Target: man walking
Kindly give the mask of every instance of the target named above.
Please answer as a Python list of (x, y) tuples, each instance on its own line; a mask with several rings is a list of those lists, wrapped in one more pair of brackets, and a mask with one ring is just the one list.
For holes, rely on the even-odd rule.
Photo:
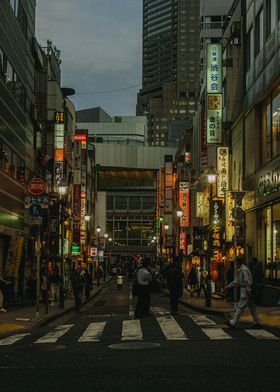
[(150, 263), (150, 259), (149, 258), (145, 258), (142, 263), (141, 267), (136, 274), (139, 287), (138, 299), (135, 311), (135, 318), (139, 318), (144, 317), (149, 315), (150, 297), (150, 290), (149, 286), (152, 281), (152, 276), (149, 270), (147, 269)]
[(237, 269), (237, 273), (236, 277), (226, 288), (228, 289), (235, 286), (240, 286), (240, 299), (237, 305), (236, 310), (232, 319), (227, 322), (230, 327), (234, 327), (239, 320), (246, 307), (248, 307), (250, 311), (255, 322), (255, 328), (261, 327), (261, 321), (257, 312), (256, 306), (253, 300), (252, 295), (252, 290), (253, 280), (251, 272), (244, 264), (244, 261), (242, 257), (237, 257), (236, 259)]

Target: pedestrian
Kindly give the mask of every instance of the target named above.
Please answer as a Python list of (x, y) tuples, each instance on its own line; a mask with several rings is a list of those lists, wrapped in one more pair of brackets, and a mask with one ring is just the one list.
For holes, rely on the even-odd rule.
[(81, 274), (81, 270), (80, 267), (77, 267), (74, 272), (71, 279), (72, 283), (72, 287), (74, 295), (75, 305), (75, 309), (77, 312), (81, 308), (82, 302), (83, 281)]
[(201, 294), (201, 292), (202, 290), (205, 298), (206, 296), (206, 278), (208, 274), (206, 270), (201, 270), (203, 271), (198, 271), (197, 277), (198, 279), (198, 285), (197, 298), (200, 298)]
[(90, 291), (92, 286), (92, 276), (86, 268), (84, 275), (85, 289), (85, 293), (86, 299), (89, 299), (90, 295)]
[(138, 298), (135, 311), (135, 318), (139, 318), (144, 317), (150, 315), (149, 306), (150, 308), (150, 290), (149, 286), (152, 281), (152, 275), (148, 269), (150, 263), (150, 259), (148, 258), (144, 258), (144, 259), (141, 266), (137, 272), (136, 277), (138, 285)]
[(234, 327), (239, 320), (246, 307), (248, 307), (250, 311), (255, 322), (255, 328), (260, 327), (261, 321), (257, 312), (256, 306), (252, 297), (252, 292), (253, 280), (251, 272), (249, 268), (244, 265), (243, 257), (237, 257), (236, 260), (237, 270), (237, 274), (235, 279), (231, 283), (227, 285), (226, 289), (236, 286), (240, 286), (240, 299), (237, 305), (236, 310), (232, 319), (227, 322), (230, 327)]
[(4, 278), (0, 277), (0, 312), (7, 312), (7, 311), (4, 307), (4, 297), (6, 288), (9, 286), (10, 282), (6, 281)]
[(263, 270), (262, 263), (258, 261), (257, 257), (253, 257), (250, 266), (249, 265), (252, 274), (253, 282), (252, 291), (252, 295), (254, 300), (257, 305), (261, 305), (261, 295), (262, 293), (261, 284), (263, 280)]
[(51, 306), (54, 306), (54, 302), (58, 302), (59, 296), (59, 292), (60, 278), (58, 268), (56, 265), (52, 270), (49, 277), (50, 290), (51, 296)]
[(35, 305), (36, 301), (37, 283), (37, 270), (35, 269), (33, 269), (29, 276), (28, 280), (29, 296), (31, 301), (31, 305)]
[(168, 268), (167, 271), (167, 286), (169, 290), (170, 296), (170, 313), (172, 314), (176, 314), (178, 310), (178, 307), (179, 299), (183, 294), (183, 275), (181, 270), (178, 264), (176, 263), (171, 263)]
[(196, 267), (194, 266), (193, 265), (188, 275), (188, 283), (190, 287), (190, 296), (193, 297), (194, 297), (194, 295), (198, 281), (197, 276)]
[(101, 265), (98, 265), (96, 272), (97, 287), (98, 286), (100, 285), (100, 279), (101, 279), (103, 274), (103, 270)]

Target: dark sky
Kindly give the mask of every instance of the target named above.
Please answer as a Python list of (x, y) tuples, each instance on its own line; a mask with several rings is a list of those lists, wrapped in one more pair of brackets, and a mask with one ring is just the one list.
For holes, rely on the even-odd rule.
[(74, 88), (78, 94), (73, 99), (77, 109), (82, 109), (94, 106), (101, 106), (111, 115), (135, 115), (136, 98), (139, 87), (113, 93), (88, 95), (79, 94), (89, 92), (101, 92), (120, 89), (141, 84), (141, 45), (142, 23), (142, 0), (37, 0), (37, 18), (36, 23), (37, 39), (43, 47), (49, 38), (53, 43), (61, 52), (62, 86)]

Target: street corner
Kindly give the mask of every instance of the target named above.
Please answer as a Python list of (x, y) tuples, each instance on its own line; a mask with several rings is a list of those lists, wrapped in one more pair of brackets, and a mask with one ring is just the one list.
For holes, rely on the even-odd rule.
[(22, 331), (20, 330), (26, 329), (26, 325), (17, 323), (3, 322), (1, 322), (0, 325), (0, 335), (4, 335), (8, 333)]

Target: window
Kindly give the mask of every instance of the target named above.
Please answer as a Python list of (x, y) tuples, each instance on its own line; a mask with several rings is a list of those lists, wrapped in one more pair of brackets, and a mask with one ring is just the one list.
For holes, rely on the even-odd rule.
[(129, 208), (130, 212), (132, 210), (136, 211), (137, 210), (141, 210), (141, 197), (137, 196), (130, 196), (129, 201)]
[(264, 42), (263, 31), (263, 9), (261, 9), (256, 17), (255, 24), (255, 55), (256, 55), (262, 50)]
[(2, 50), (1, 49), (0, 47), (0, 79), (3, 79), (4, 77), (4, 55)]
[(268, 36), (273, 32), (276, 27), (276, 19), (277, 11), (276, 0), (266, 0), (266, 37), (270, 37)]
[(114, 198), (111, 196), (107, 196), (106, 202), (106, 206), (107, 210), (113, 210), (113, 206)]
[(127, 210), (127, 197), (125, 196), (126, 197), (120, 196), (116, 196), (115, 199), (115, 209), (118, 210)]
[(10, 63), (7, 59), (8, 58), (4, 57), (4, 81), (7, 86), (12, 93), (13, 91), (13, 69)]
[(253, 63), (254, 59), (253, 42), (253, 30), (252, 28), (248, 31), (247, 36), (247, 46), (248, 44), (247, 51), (247, 69), (249, 69)]
[(279, 93), (273, 98), (272, 103), (272, 157), (274, 157), (280, 153), (280, 93)]
[(153, 197), (143, 197), (142, 202), (142, 206), (143, 210), (153, 210), (155, 207), (155, 198)]
[(12, 151), (7, 145), (3, 144), (2, 147), (2, 168), (4, 172), (10, 175), (11, 175), (12, 171)]

